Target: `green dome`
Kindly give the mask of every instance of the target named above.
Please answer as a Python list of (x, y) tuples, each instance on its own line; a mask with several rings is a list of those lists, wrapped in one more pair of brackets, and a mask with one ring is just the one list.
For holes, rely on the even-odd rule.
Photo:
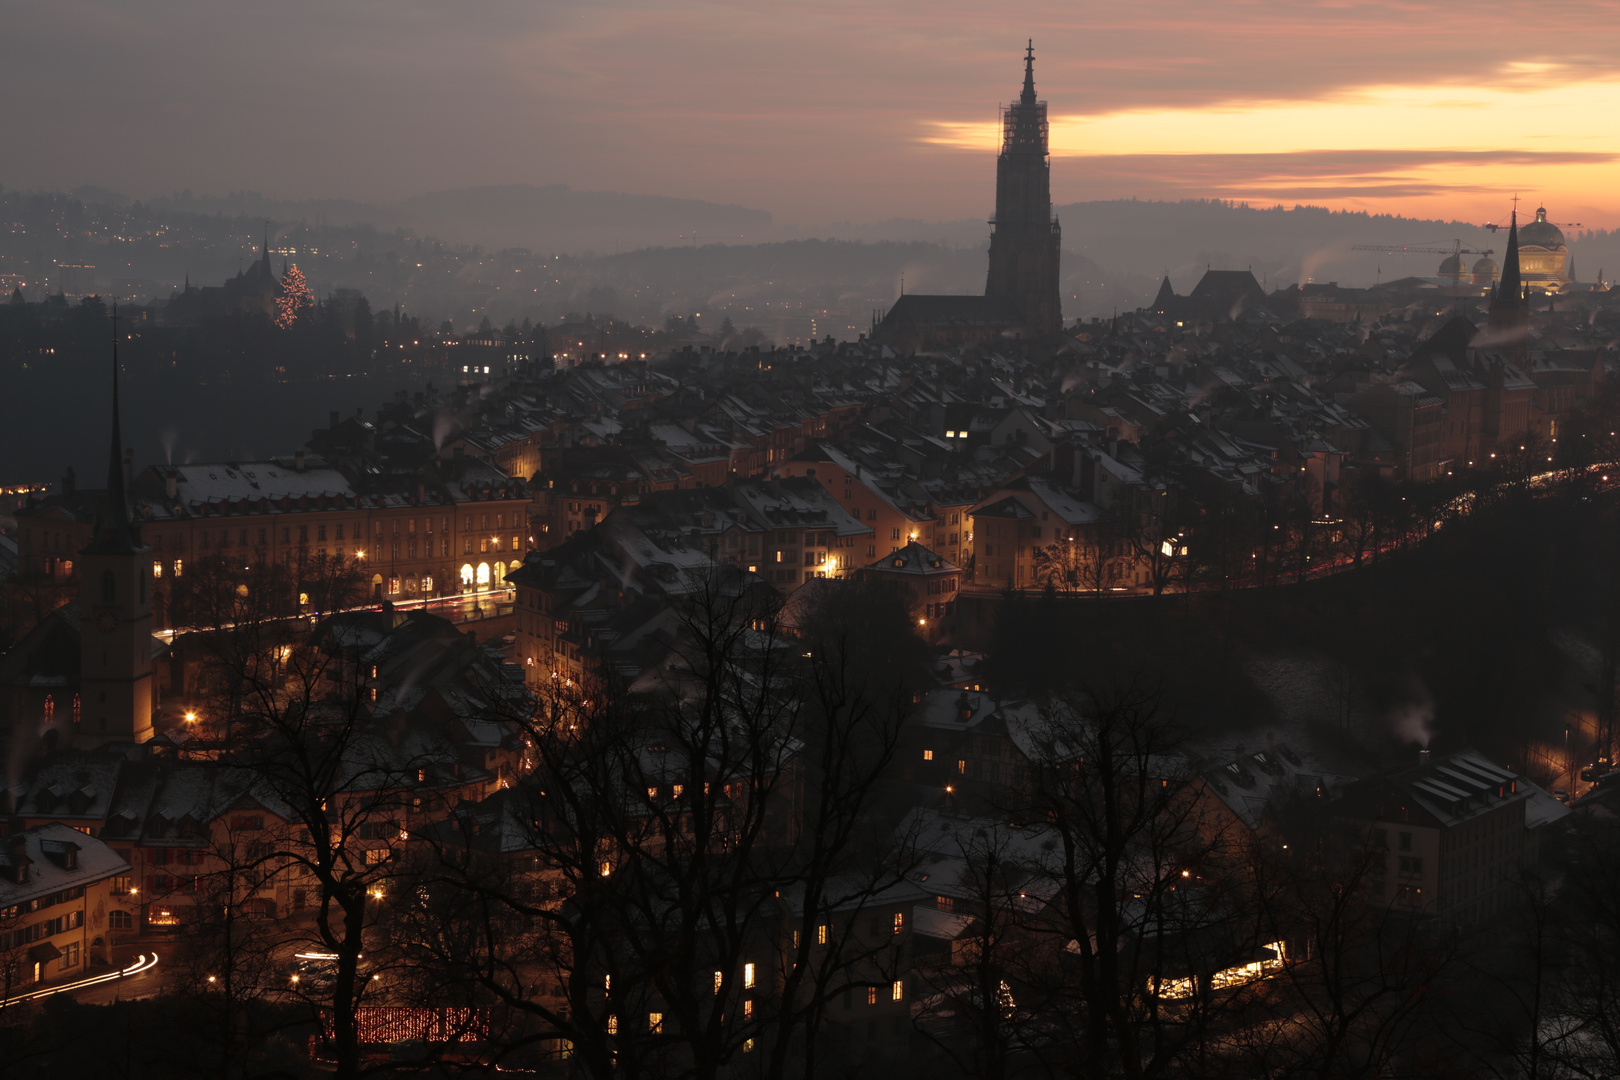
[(1551, 250), (1567, 246), (1564, 236), (1559, 228), (1546, 220), (1547, 214), (1545, 207), (1539, 207), (1536, 212), (1536, 220), (1520, 228), (1519, 233), (1520, 246), (1535, 246)]

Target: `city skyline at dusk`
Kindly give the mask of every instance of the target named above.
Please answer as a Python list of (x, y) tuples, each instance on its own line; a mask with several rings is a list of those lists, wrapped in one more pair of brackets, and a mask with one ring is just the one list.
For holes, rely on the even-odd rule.
[(8, 12), (0, 68), (18, 90), (0, 124), (0, 570), (0, 1074), (214, 1080), (509, 1077), (513, 1080), (1566, 1080), (1620, 1076), (1620, 256), (1617, 6), (1160, 0), (1120, 7), (702, 0), (291, 0), (273, 5), (71, 0)]

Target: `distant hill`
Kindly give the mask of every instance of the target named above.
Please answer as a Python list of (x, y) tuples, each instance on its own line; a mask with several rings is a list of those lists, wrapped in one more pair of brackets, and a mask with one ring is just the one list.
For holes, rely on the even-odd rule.
[[(1186, 293), (1206, 269), (1251, 269), (1272, 288), (1306, 280), (1362, 286), (1397, 277), (1434, 275), (1444, 255), (1350, 251), (1353, 244), (1448, 247), (1455, 238), (1466, 248), (1495, 251), (1499, 262), (1506, 245), (1506, 231), (1492, 233), (1473, 223), (1332, 210), (1318, 206), (1262, 207), (1219, 200), (1151, 201), (1115, 200), (1061, 204), (1054, 208), (1062, 224), (1065, 250), (1083, 254), (1144, 303), (1167, 271), (1178, 291)], [(976, 218), (929, 222), (912, 218), (865, 223), (841, 222), (799, 231), (801, 235), (821, 235), (846, 239), (913, 241), (980, 248), (988, 244), (989, 224)], [(1611, 276), (1620, 271), (1620, 234), (1573, 230), (1568, 237), (1579, 280), (1591, 281), (1602, 268)]]
[(443, 238), (495, 248), (520, 246), (539, 252), (604, 253), (641, 247), (679, 244), (685, 237), (698, 241), (736, 243), (763, 238), (773, 223), (769, 212), (733, 205), (678, 198), (597, 191), (575, 191), (564, 185), (506, 185), (437, 192), (407, 200), (399, 207), (416, 230)]
[[(741, 206), (678, 198), (600, 191), (578, 191), (561, 184), (540, 186), (518, 184), (457, 189), (428, 193), (391, 206), (348, 200), (278, 200), (253, 192), (238, 192), (223, 196), (197, 196), (188, 191), (147, 201), (151, 209), (306, 222), (330, 226), (370, 225), (385, 232), (403, 228), (450, 243), (477, 244), (489, 249), (524, 247), (536, 252), (601, 253), (678, 243), (694, 236), (701, 242), (737, 242), (765, 238), (772, 225), (771, 213)], [(107, 202), (120, 197), (99, 191), (97, 201)]]

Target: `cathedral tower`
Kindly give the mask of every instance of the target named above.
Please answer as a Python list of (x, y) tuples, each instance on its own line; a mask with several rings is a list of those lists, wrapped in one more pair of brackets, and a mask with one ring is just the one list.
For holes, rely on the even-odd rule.
[(997, 164), (996, 207), (990, 249), (986, 296), (1004, 299), (1016, 305), (1030, 333), (1039, 337), (1057, 333), (1063, 328), (1059, 286), (1060, 228), (1051, 213), (1047, 105), (1036, 98), (1033, 77), (1033, 41), (1027, 49), (1024, 81), (1019, 101), (1003, 110), (1003, 141)]
[(92, 540), (80, 553), (79, 571), (81, 728), (77, 741), (81, 747), (113, 742), (144, 742), (153, 737), (153, 686), (150, 548), (142, 542), (133, 515), (123, 454), (118, 401), (117, 329), (115, 309), (110, 447), (106, 488), (96, 514)]

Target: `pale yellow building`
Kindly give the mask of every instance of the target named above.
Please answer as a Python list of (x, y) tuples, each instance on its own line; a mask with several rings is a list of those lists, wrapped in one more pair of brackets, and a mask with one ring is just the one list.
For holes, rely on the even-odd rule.
[(1569, 283), (1567, 270), (1569, 251), (1564, 235), (1556, 225), (1548, 221), (1546, 207), (1538, 207), (1534, 221), (1521, 227), (1519, 231), (1519, 258), (1522, 283), (1534, 290), (1556, 292)]

